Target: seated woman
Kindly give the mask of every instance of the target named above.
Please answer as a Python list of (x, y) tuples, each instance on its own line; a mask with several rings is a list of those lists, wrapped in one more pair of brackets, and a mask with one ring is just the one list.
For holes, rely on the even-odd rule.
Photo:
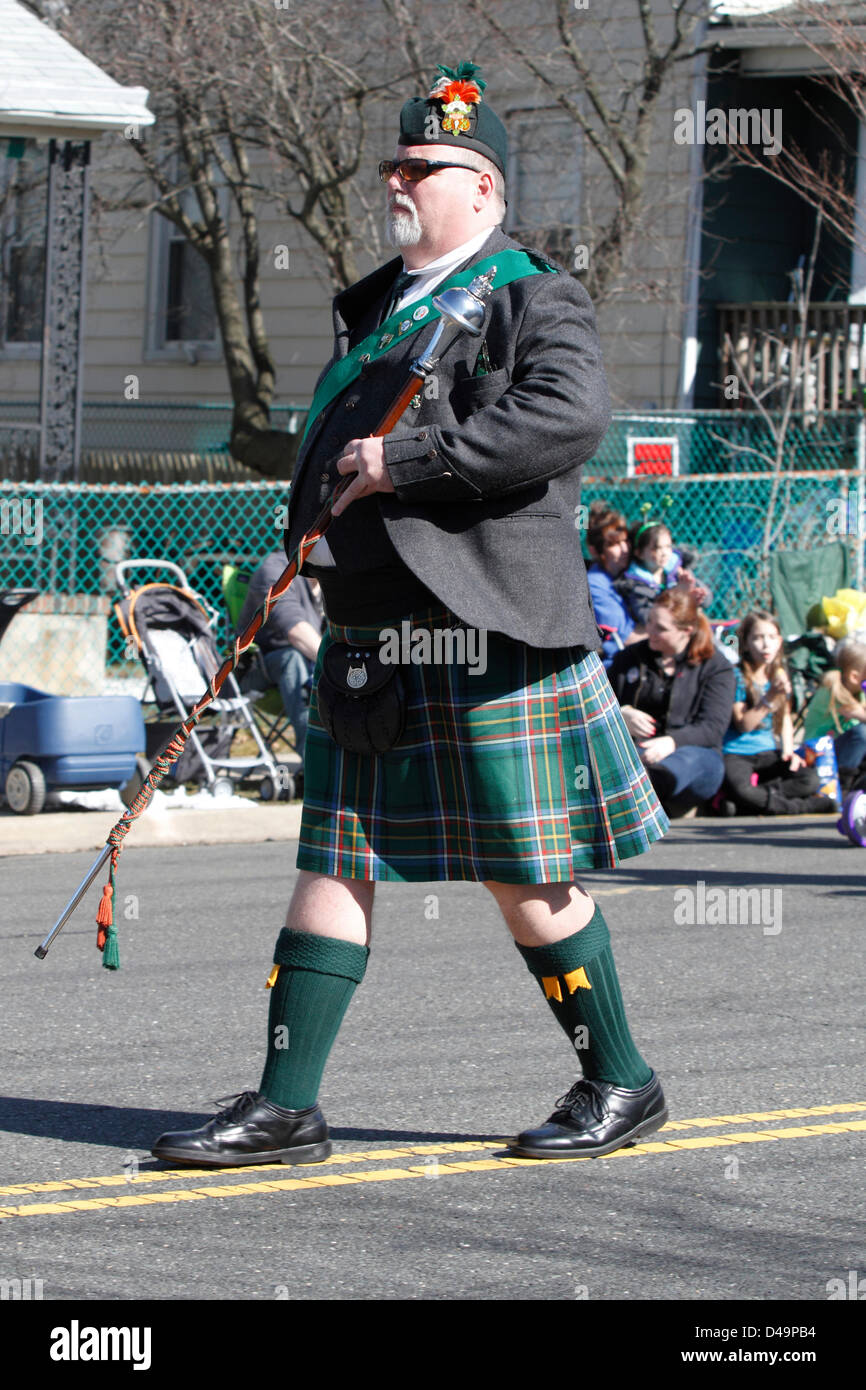
[(725, 795), (732, 800), (724, 805), (725, 811), (738, 810), (745, 814), (794, 814), (836, 811), (835, 801), (818, 793), (819, 777), (794, 751), (790, 698), (792, 687), (784, 664), (782, 632), (775, 617), (765, 610), (754, 610), (745, 616), (738, 630), (740, 661), (730, 728), (723, 743), (726, 776)]
[(658, 594), (647, 615), (647, 638), (616, 654), (608, 676), (654, 787), (665, 809), (675, 813), (686, 805), (711, 799), (721, 786), (725, 769), (720, 745), (730, 722), (736, 676), (731, 663), (714, 647), (711, 630), (692, 593), (676, 588)]
[(603, 644), (602, 658), (605, 667), (609, 667), (615, 653), (632, 640), (634, 623), (622, 598), (617, 592), (614, 582), (630, 562), (627, 524), (622, 514), (610, 508), (606, 502), (594, 501), (590, 508), (587, 532), (587, 548), (593, 561), (587, 568), (588, 581), (596, 622), (610, 631)]

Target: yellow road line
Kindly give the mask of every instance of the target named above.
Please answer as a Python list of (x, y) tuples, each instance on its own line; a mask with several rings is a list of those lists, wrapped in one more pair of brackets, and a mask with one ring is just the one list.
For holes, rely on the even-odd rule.
[[(84, 1178), (74, 1178), (0, 1187), (0, 1196), (34, 1194), (96, 1187), (128, 1185), (212, 1176), (214, 1168), (195, 1168), (190, 1166), (171, 1170), (149, 1171), (132, 1176), (123, 1173)], [(350, 1164), (358, 1162), (412, 1157), (420, 1155), (469, 1151), (487, 1151), (506, 1142), (504, 1138), (488, 1141), (467, 1141), (435, 1143), (360, 1151), (349, 1150), (334, 1154), (316, 1167)], [(274, 1171), (274, 1162), (243, 1166), (243, 1172)]]
[(757, 1122), (761, 1123), (775, 1119), (800, 1118), (836, 1114), (843, 1114), (866, 1111), (866, 1102), (849, 1102), (809, 1107), (780, 1109), (772, 1111), (748, 1112), (731, 1115), (721, 1115), (688, 1119), (680, 1121), (670, 1121), (664, 1126), (664, 1130), (710, 1127), (724, 1124)]
[[(320, 1172), (322, 1165), (305, 1177), (277, 1178), (263, 1182), (214, 1185), (204, 1187), (47, 1203), (30, 1203), (16, 1207), (0, 1207), (0, 1220), (16, 1217), (54, 1215), (108, 1208), (121, 1208), (250, 1195), (257, 1196), (316, 1188), (429, 1178), (435, 1170), (436, 1178), (466, 1173), (490, 1172), (536, 1164), (554, 1164), (595, 1161), (588, 1158), (531, 1159), (509, 1156), (438, 1163), (434, 1171), (428, 1164), (343, 1174)], [(618, 1150), (606, 1157), (615, 1159), (648, 1154), (678, 1153), (685, 1150), (714, 1148), (866, 1131), (866, 1120), (821, 1125), (799, 1126), (720, 1136), (702, 1136), (663, 1141), (653, 1141)], [(219, 1177), (228, 1176), (223, 1169)]]
[[(186, 1167), (148, 1172), (129, 1175), (125, 1173), (0, 1186), (0, 1196), (19, 1196), (93, 1188), (140, 1185), (171, 1180), (187, 1180), (213, 1176), (215, 1169)], [(796, 1119), (866, 1111), (866, 1102), (852, 1102), (802, 1108), (794, 1108), (668, 1121), (660, 1132), (664, 1134), (698, 1128), (710, 1128), (730, 1124), (763, 1123), (779, 1119)], [(488, 1151), (507, 1142), (504, 1138), (490, 1141), (452, 1141), (358, 1151), (347, 1150), (335, 1154), (316, 1167), (322, 1167), (457, 1152)], [(243, 1172), (272, 1172), (276, 1166), (272, 1163), (244, 1166)]]

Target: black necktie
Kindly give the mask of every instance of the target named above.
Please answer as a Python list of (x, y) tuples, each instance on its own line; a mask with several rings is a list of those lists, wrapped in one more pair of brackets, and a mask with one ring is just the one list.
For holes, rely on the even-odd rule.
[(383, 321), (395, 312), (397, 306), (405, 291), (413, 282), (416, 278), (415, 275), (404, 270), (397, 277), (392, 287), (391, 296), (387, 310), (383, 317)]

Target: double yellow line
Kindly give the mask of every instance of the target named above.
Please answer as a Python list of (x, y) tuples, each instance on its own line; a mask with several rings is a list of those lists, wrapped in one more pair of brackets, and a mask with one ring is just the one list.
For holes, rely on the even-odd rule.
[[(123, 1187), (124, 1195), (103, 1195), (51, 1201), (28, 1201), (19, 1205), (0, 1207), (0, 1220), (172, 1203), (307, 1190), (364, 1183), (376, 1183), (525, 1168), (539, 1164), (590, 1162), (585, 1158), (530, 1159), (489, 1154), (505, 1146), (505, 1140), (430, 1143), (338, 1153), (319, 1164), (291, 1168), (294, 1176), (253, 1182), (226, 1180), (259, 1172), (284, 1172), (282, 1165), (264, 1164), (235, 1169), (177, 1169), (39, 1182), (0, 1187), (0, 1197), (17, 1196), (37, 1197), (43, 1194)], [(687, 1131), (766, 1123), (782, 1120), (808, 1120), (831, 1115), (853, 1115), (866, 1111), (866, 1101), (850, 1103), (669, 1121), (659, 1133), (666, 1137), (618, 1150), (606, 1157), (614, 1159), (807, 1138), (866, 1131), (866, 1119), (744, 1130), (732, 1133), (673, 1137)], [(193, 1182), (199, 1185), (142, 1193), (140, 1187), (167, 1182)], [(396, 1162), (399, 1166), (363, 1168), (358, 1165)], [(487, 1153), (487, 1157), (459, 1157), (471, 1153)]]

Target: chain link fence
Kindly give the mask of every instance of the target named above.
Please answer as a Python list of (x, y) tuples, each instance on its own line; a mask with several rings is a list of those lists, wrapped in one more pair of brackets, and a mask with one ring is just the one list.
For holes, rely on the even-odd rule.
[[(693, 571), (713, 592), (706, 610), (710, 618), (729, 619), (739, 617), (752, 606), (773, 607), (764, 554), (765, 530), (772, 500), (773, 478), (767, 474), (741, 473), (722, 475), (703, 475), (674, 479), (587, 479), (582, 494), (585, 507), (600, 498), (624, 514), (629, 523), (639, 518), (643, 506), (650, 502), (649, 518), (664, 520), (676, 543), (698, 552)], [(863, 509), (856, 473), (828, 470), (797, 474), (783, 474), (779, 481), (771, 550), (808, 550), (841, 540), (849, 550), (850, 572), (859, 588), (863, 583)]]
[[(638, 459), (634, 465), (646, 475), (666, 464), (669, 452), (671, 467), (677, 467), (680, 475), (712, 474), (722, 472), (771, 472), (774, 465), (775, 447), (769, 424), (760, 414), (745, 410), (708, 410), (683, 414), (659, 414), (615, 413), (605, 439), (587, 472), (607, 476), (620, 476), (628, 472), (629, 462), (644, 440), (671, 441), (670, 450), (659, 450), (663, 457)], [(820, 415), (793, 411), (785, 435), (783, 466), (791, 473), (857, 468), (859, 439), (863, 415), (854, 411), (842, 411)], [(778, 430), (783, 418), (780, 412), (773, 412), (769, 418)]]
[[(72, 637), (72, 627), (59, 619), (76, 615), (82, 640), (108, 610), (116, 593), (115, 567), (118, 562), (139, 559), (170, 561), (182, 569), (191, 587), (216, 609), (222, 610), (221, 580), (223, 564), (255, 565), (267, 551), (281, 548), (288, 491), (285, 484), (259, 483), (138, 487), (128, 485), (0, 484), (0, 591), (28, 587), (47, 597), (41, 613), (28, 604), (14, 621), (0, 649), (0, 679), (19, 680), (56, 693), (84, 693), (69, 685), (80, 669), (72, 643), (68, 663), (32, 661), (29, 678), (20, 668), (27, 655), (14, 641), (26, 626), (65, 630)], [(115, 616), (109, 612), (101, 678), (129, 676), (139, 668), (130, 660)], [(161, 578), (176, 583), (175, 575), (147, 570), (127, 576), (133, 585)], [(29, 648), (36, 640), (35, 633), (26, 641)]]
[[(222, 612), (221, 571), (224, 564), (254, 566), (265, 553), (282, 547), (288, 484), (268, 482), (98, 485), (0, 481), (0, 590), (35, 588), (41, 598), (20, 611), (0, 645), (0, 680), (17, 680), (54, 693), (83, 694), (123, 688), (121, 682), (144, 676), (132, 659), (110, 606), (116, 591), (114, 565), (142, 557), (175, 562), (207, 603)], [(766, 432), (759, 419), (731, 421), (729, 412), (705, 412), (699, 417), (617, 416), (595, 460), (585, 467), (582, 510), (575, 518), (575, 544), (582, 543), (590, 504), (602, 498), (634, 522), (648, 503), (652, 517), (664, 517), (676, 542), (698, 551), (695, 572), (712, 590), (711, 617), (736, 618), (757, 602), (767, 602), (765, 532), (769, 516), (774, 548), (806, 550), (841, 539), (849, 549), (852, 581), (863, 586), (866, 452), (862, 417), (827, 417), (821, 428), (799, 420), (790, 437), (796, 467), (776, 477), (758, 452), (766, 446)], [(140, 582), (158, 577), (147, 570)]]

